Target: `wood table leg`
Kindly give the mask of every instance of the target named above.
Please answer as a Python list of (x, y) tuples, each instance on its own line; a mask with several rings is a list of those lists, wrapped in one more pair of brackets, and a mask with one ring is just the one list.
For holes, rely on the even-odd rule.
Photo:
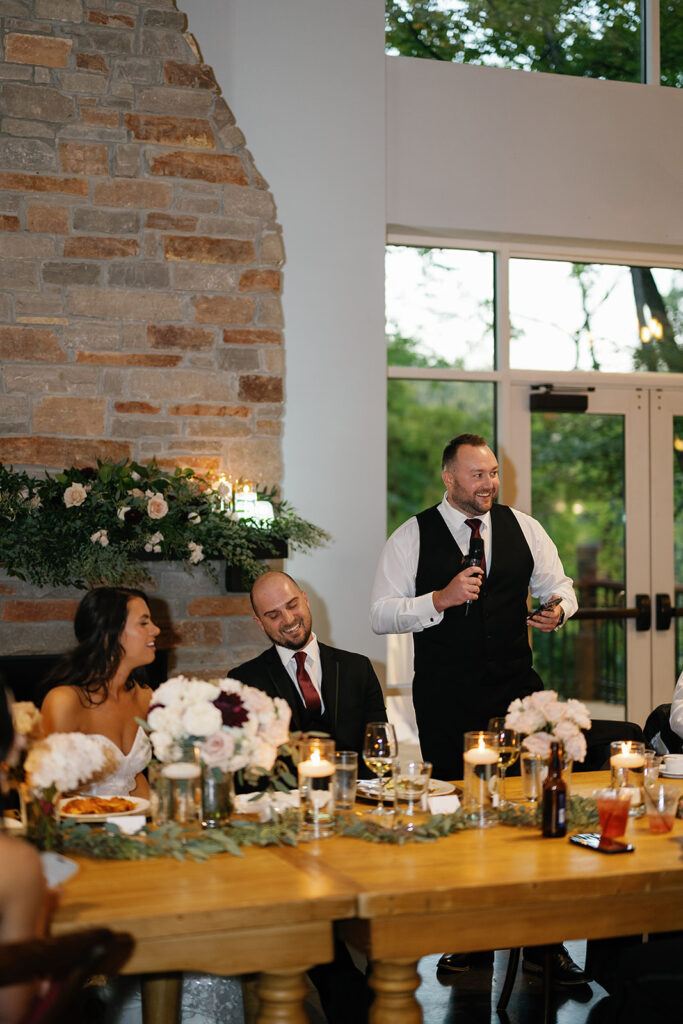
[(422, 1024), (423, 1020), (422, 1009), (414, 994), (421, 982), (417, 969), (417, 962), (413, 960), (381, 960), (372, 962), (372, 969), (369, 981), (375, 993), (375, 997), (370, 1009), (369, 1024)]
[(259, 977), (257, 988), (259, 1007), (257, 1019), (258, 1024), (308, 1024), (308, 1018), (303, 1005), (303, 999), (307, 991), (307, 987), (302, 970), (282, 971), (262, 972)]
[(178, 972), (147, 974), (141, 976), (142, 1010), (143, 1024), (179, 1024), (182, 992), (182, 974)]

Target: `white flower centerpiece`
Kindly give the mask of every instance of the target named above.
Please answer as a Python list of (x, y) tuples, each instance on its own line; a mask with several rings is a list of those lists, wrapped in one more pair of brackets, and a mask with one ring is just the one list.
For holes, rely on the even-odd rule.
[(286, 770), (278, 755), (287, 753), (291, 709), (283, 698), (271, 698), (260, 690), (229, 678), (206, 681), (180, 675), (167, 680), (155, 692), (146, 723), (156, 758), (166, 764), (183, 760), (190, 745), (202, 766), (202, 817), (205, 827), (215, 827), (228, 821), (234, 800), (233, 775), (238, 772), (249, 782), (257, 782), (260, 777), (269, 776), (277, 788), (287, 789), (280, 777), (287, 777)]
[(524, 735), (522, 746), (533, 753), (549, 755), (551, 741), (561, 741), (565, 759), (582, 762), (585, 758), (587, 746), (584, 731), (591, 728), (590, 714), (584, 703), (572, 698), (561, 702), (556, 691), (542, 690), (510, 702), (504, 725)]
[[(75, 790), (82, 784), (105, 776), (116, 768), (115, 754), (96, 736), (75, 732), (71, 733), (55, 733), (30, 745), (24, 764), (25, 778), (24, 792), (25, 824), (28, 838), (42, 849), (59, 848), (61, 840), (58, 821), (57, 805), (60, 795)], [(26, 711), (24, 716), (27, 723), (32, 716)]]

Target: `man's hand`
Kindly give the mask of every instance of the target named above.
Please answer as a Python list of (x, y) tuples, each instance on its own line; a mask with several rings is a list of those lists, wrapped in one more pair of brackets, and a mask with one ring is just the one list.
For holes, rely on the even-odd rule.
[[(562, 605), (558, 603), (555, 607), (549, 609), (544, 611), (540, 611), (527, 618), (527, 624), (544, 632), (551, 632), (558, 626), (563, 612)], [(553, 597), (559, 597), (559, 595), (553, 595)]]
[(477, 600), (482, 585), (483, 571), (478, 565), (466, 569), (455, 575), (445, 588), (433, 592), (432, 601), (437, 612), (443, 612), (448, 608), (464, 604), (469, 600)]

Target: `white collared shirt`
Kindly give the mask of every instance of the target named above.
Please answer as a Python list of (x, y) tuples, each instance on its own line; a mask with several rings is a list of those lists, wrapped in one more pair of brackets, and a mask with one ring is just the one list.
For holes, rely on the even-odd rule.
[[(416, 596), (415, 589), (420, 543), (419, 527), (416, 517), (411, 517), (389, 537), (381, 554), (372, 590), (370, 620), (373, 631), (378, 634), (416, 632), (441, 623), (444, 613), (437, 612), (433, 605), (432, 592)], [(531, 595), (545, 601), (555, 594), (561, 597), (566, 622), (576, 611), (578, 606), (571, 579), (564, 572), (556, 547), (539, 522), (515, 509), (511, 509), (529, 546), (534, 565), (529, 584)], [(465, 521), (468, 517), (450, 505), (445, 494), (437, 509), (464, 556), (469, 551), (471, 532)], [(491, 518), (488, 512), (478, 517), (481, 521), (480, 533), (484, 543), (487, 572), (491, 569)]]
[[(305, 666), (313, 685), (320, 697), (321, 703), (321, 714), (325, 710), (322, 692), (322, 670), (319, 647), (316, 635), (313, 632), (306, 647), (301, 648), (306, 654)], [(297, 651), (276, 644), (275, 647), (285, 669), (292, 680), (298, 693), (305, 704), (297, 679), (297, 662), (295, 656)]]

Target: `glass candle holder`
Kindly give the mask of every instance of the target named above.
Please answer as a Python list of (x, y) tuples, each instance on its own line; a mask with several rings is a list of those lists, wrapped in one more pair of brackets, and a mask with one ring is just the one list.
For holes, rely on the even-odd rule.
[(464, 790), (463, 807), (465, 815), (480, 827), (488, 827), (498, 823), (497, 805), (498, 801), (497, 778), (497, 768), (499, 755), (497, 734), (490, 731), (476, 731), (464, 733)]
[(324, 838), (334, 834), (334, 786), (335, 764), (335, 745), (332, 739), (305, 737), (299, 743), (300, 760), (298, 766), (299, 812), (299, 826), (301, 834), (309, 838)]
[(638, 817), (644, 813), (644, 809), (642, 789), (645, 761), (645, 748), (643, 743), (635, 741), (612, 741), (610, 745), (610, 756), (611, 788), (628, 789), (631, 800), (631, 808), (630, 815)]

